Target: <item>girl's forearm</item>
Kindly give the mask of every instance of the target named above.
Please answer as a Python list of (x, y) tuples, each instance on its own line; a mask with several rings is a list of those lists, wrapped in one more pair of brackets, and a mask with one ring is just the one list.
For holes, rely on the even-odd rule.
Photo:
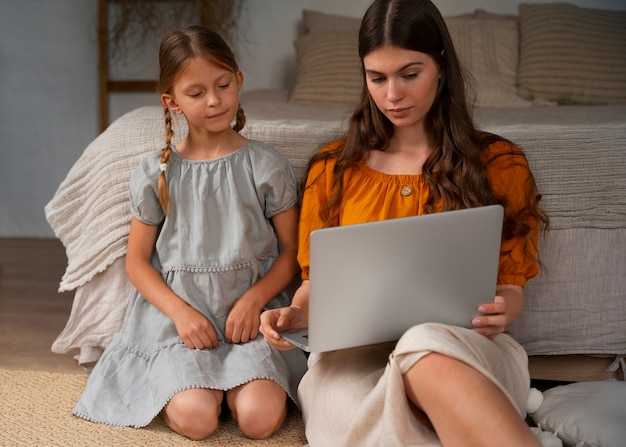
[(140, 261), (132, 262), (127, 261), (127, 276), (133, 285), (146, 300), (174, 321), (184, 311), (190, 306), (171, 290), (167, 285), (159, 273), (155, 270), (151, 264)]
[(295, 277), (299, 270), (294, 251), (285, 251), (280, 254), (267, 273), (253, 285), (240, 299), (249, 300), (252, 305), (260, 310), (272, 299), (285, 289)]

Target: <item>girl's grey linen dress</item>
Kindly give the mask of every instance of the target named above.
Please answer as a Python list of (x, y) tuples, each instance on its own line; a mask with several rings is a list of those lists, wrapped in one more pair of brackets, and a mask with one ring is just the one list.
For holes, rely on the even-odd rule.
[[(225, 340), (225, 323), (232, 305), (246, 290), (267, 272), (279, 254), (279, 244), (270, 219), (297, 204), (297, 184), (290, 163), (272, 147), (257, 141), (249, 141), (243, 147), (228, 155), (211, 160), (195, 161), (185, 159), (173, 150), (166, 171), (170, 194), (170, 213), (166, 219), (157, 197), (157, 183), (160, 172), (160, 150), (144, 158), (130, 179), (131, 213), (144, 223), (161, 226), (152, 262), (172, 290), (211, 321), (220, 339), (220, 346), (214, 349), (196, 350), (184, 346), (172, 321), (135, 291), (130, 300), (122, 330), (111, 342), (91, 373), (88, 382), (73, 411), (74, 415), (91, 421), (123, 426), (143, 427), (150, 423), (176, 393), (191, 388), (231, 389), (255, 379), (271, 379), (284, 388), (292, 400), (296, 401), (298, 384), (306, 368), (306, 358), (300, 350), (280, 352), (269, 347), (260, 335), (249, 343), (233, 344)], [(269, 302), (268, 307), (288, 306), (289, 298), (284, 292)]]

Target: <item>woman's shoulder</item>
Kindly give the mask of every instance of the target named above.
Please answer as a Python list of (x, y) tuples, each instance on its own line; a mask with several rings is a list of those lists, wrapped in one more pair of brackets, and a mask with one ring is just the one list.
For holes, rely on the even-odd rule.
[(496, 167), (501, 169), (513, 165), (527, 167), (527, 161), (524, 152), (514, 143), (504, 138), (491, 134), (487, 134), (482, 136), (483, 151), (481, 153), (481, 159), (488, 171)]
[(483, 147), (482, 158), (486, 161), (493, 157), (503, 155), (524, 155), (523, 151), (513, 142), (505, 138), (498, 135), (487, 133), (482, 133), (479, 138), (480, 143)]
[(345, 146), (345, 138), (341, 138), (324, 145), (318, 152), (322, 153), (327, 152), (337, 152), (342, 150)]
[(482, 153), (481, 158), (485, 167), (485, 171), (492, 189), (500, 195), (510, 196), (512, 194), (519, 194), (518, 187), (525, 184), (532, 176), (528, 162), (524, 153), (517, 145), (510, 141), (497, 137), (488, 143)]
[(321, 147), (314, 155), (311, 161), (311, 165), (326, 166), (330, 165), (332, 166), (345, 146), (345, 139), (338, 139)]

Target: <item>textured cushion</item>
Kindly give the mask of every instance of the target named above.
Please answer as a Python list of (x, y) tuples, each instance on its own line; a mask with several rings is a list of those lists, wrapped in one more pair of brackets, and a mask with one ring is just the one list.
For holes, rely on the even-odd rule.
[[(306, 104), (323, 104), (353, 103), (359, 98), (361, 85), (360, 62), (357, 55), (357, 34), (360, 24), (360, 19), (308, 10), (303, 10), (303, 24), (306, 34), (295, 42), (298, 59), (298, 75), (291, 99), (291, 103)], [(511, 16), (497, 15), (478, 10), (471, 14), (452, 17), (446, 20), (459, 56), (475, 81), (477, 92), (476, 105), (490, 107), (525, 107), (532, 103), (517, 96), (517, 72), (519, 56), (517, 20)], [(354, 36), (349, 31), (354, 31)]]
[(296, 39), (295, 44), (298, 63), (297, 79), (291, 94), (290, 102), (297, 104), (356, 104), (360, 95), (362, 84), (362, 78), (358, 53), (358, 31), (344, 31), (308, 34)]
[(519, 95), (525, 98), (555, 101), (561, 103), (602, 104), (607, 103), (626, 103), (626, 11), (616, 11), (582, 8), (569, 4), (555, 3), (553, 4), (520, 4), (519, 9), (520, 31)]
[(517, 20), (509, 18), (483, 14), (475, 17), (488, 17), (486, 18), (475, 18), (457, 17), (447, 18), (446, 22), (458, 55), (461, 61), (474, 79), (476, 90), (476, 105), (490, 107), (524, 107), (532, 104), (517, 95), (517, 74), (519, 54), (518, 45), (518, 25)]
[(626, 439), (626, 425), (623, 420), (626, 413), (626, 383), (622, 381), (607, 380), (609, 381), (581, 382), (552, 388), (544, 392), (544, 399), (542, 405), (532, 415), (533, 419), (541, 429), (555, 433), (563, 442), (567, 446), (612, 447), (623, 446)]
[(302, 20), (304, 31), (306, 33), (320, 33), (342, 31), (358, 31), (361, 23), (361, 18), (350, 17), (346, 16), (325, 13), (318, 11), (304, 9)]

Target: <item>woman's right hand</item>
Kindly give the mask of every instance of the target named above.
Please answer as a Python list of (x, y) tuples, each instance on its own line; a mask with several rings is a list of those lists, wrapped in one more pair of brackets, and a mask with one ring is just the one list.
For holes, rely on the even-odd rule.
[(219, 346), (219, 339), (215, 330), (212, 324), (204, 315), (185, 303), (186, 308), (182, 311), (173, 319), (177, 332), (186, 346), (191, 349), (211, 349)]
[(263, 335), (266, 342), (272, 347), (276, 349), (283, 350), (291, 349), (296, 346), (286, 340), (280, 335), (280, 331), (306, 326), (306, 320), (300, 307), (296, 306), (289, 307), (285, 307), (267, 310), (261, 314), (261, 321), (259, 330)]

